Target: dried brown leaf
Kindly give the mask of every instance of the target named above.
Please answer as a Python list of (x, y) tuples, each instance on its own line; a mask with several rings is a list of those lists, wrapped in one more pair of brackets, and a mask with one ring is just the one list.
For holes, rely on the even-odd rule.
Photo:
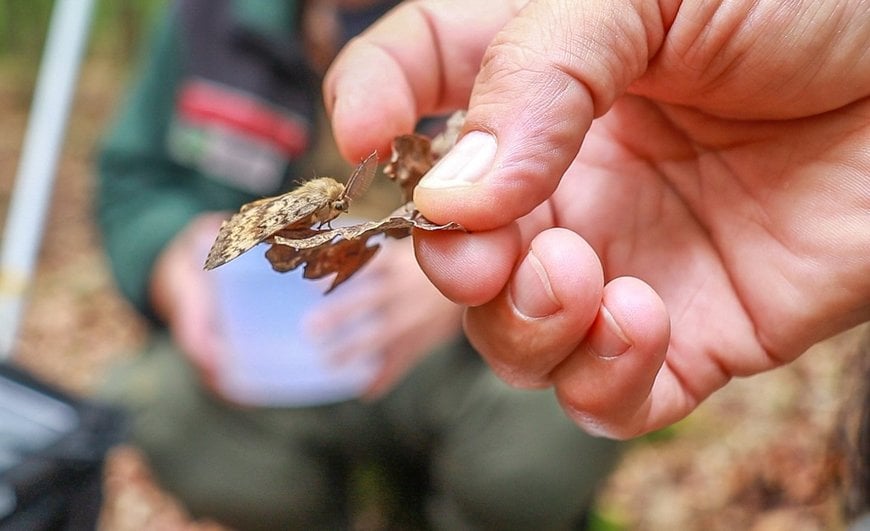
[(380, 246), (376, 244), (371, 246), (367, 245), (367, 238), (352, 240), (341, 240), (316, 247), (304, 248), (296, 248), (275, 242), (266, 253), (266, 257), (277, 272), (285, 272), (295, 269), (305, 263), (303, 277), (309, 279), (317, 279), (325, 277), (334, 273), (335, 276), (327, 294), (346, 280), (367, 263), (375, 254)]
[(392, 153), (390, 162), (384, 169), (384, 173), (398, 184), (402, 191), (403, 199), (406, 203), (413, 199), (413, 191), (422, 177), (434, 165), (434, 157), (431, 150), (431, 142), (429, 138), (416, 134), (396, 136), (392, 142)]
[(285, 230), (271, 238), (272, 247), (267, 251), (266, 256), (276, 271), (287, 272), (305, 264), (305, 278), (321, 278), (332, 273), (337, 274), (327, 293), (349, 278), (371, 259), (379, 247), (378, 244), (368, 245), (368, 240), (375, 235), (383, 234), (388, 237), (399, 239), (409, 236), (414, 228), (430, 231), (443, 230), (462, 230), (461, 226), (455, 223), (437, 225), (424, 218), (409, 204), (380, 221), (371, 221), (349, 226), (323, 230), (308, 229), (294, 230)]

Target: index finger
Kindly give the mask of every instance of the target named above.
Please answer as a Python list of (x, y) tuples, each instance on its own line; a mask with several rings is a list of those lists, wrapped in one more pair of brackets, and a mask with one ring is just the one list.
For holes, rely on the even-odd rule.
[(346, 46), (329, 69), (324, 82), (324, 99), (339, 149), (346, 159), (355, 160), (376, 149), (388, 154), (390, 142), (394, 136), (411, 132), (420, 117), (447, 112), (466, 107), (484, 52), (495, 35), (528, 1), (472, 2), (455, 0), (441, 1), (423, 0), (416, 2), (403, 3)]

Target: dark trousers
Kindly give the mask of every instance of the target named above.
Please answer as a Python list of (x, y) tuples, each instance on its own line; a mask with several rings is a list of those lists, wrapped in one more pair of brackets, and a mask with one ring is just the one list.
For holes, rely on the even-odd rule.
[(596, 488), (616, 463), (620, 445), (585, 434), (564, 416), (550, 391), (516, 391), (497, 379), (463, 341), (433, 353), (388, 395), (376, 402), (351, 401), (306, 408), (243, 408), (226, 403), (199, 386), (196, 374), (168, 340), (157, 336), (149, 350), (112, 377), (106, 393), (125, 405), (133, 415), (135, 442), (146, 452), (161, 483), (181, 499), (195, 515), (210, 517), (242, 529), (347, 529), (349, 480), (361, 464), (394, 479), (399, 509), (418, 513), (427, 526), (437, 529), (563, 529), (575, 526), (590, 502)]

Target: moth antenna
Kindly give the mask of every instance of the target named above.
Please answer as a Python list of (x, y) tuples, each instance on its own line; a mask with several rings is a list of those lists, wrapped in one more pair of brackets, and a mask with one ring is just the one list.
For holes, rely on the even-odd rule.
[(375, 176), (377, 168), (377, 151), (373, 151), (369, 156), (358, 165), (348, 180), (345, 190), (342, 197), (351, 200), (355, 200), (364, 194), (372, 182)]

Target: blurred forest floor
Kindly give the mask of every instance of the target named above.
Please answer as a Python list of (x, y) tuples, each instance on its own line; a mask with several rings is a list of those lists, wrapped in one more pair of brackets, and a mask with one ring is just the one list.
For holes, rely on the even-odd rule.
[[(837, 445), (844, 402), (860, 383), (852, 367), (860, 365), (856, 348), (865, 330), (853, 330), (817, 346), (794, 364), (768, 374), (732, 382), (679, 425), (632, 443), (620, 468), (600, 492), (595, 528), (651, 530), (735, 529), (804, 531), (842, 529), (841, 463)], [(16, 351), (15, 361), (61, 387), (86, 395), (96, 389), (110, 364), (132, 354), (144, 338), (144, 324), (118, 296), (109, 277), (92, 218), (94, 183), (91, 164), (95, 146), (125, 86), (125, 69), (112, 59), (92, 57), (83, 71), (59, 171), (36, 277)], [(108, 482), (112, 508), (110, 529), (201, 529), (210, 525), (189, 523), (181, 509), (155, 487), (135, 454), (123, 449), (112, 458)], [(18, 160), (32, 86), (27, 80), (17, 83), (20, 65), (1, 64), (0, 107), (3, 134), (0, 138), (0, 221), (2, 225)]]

